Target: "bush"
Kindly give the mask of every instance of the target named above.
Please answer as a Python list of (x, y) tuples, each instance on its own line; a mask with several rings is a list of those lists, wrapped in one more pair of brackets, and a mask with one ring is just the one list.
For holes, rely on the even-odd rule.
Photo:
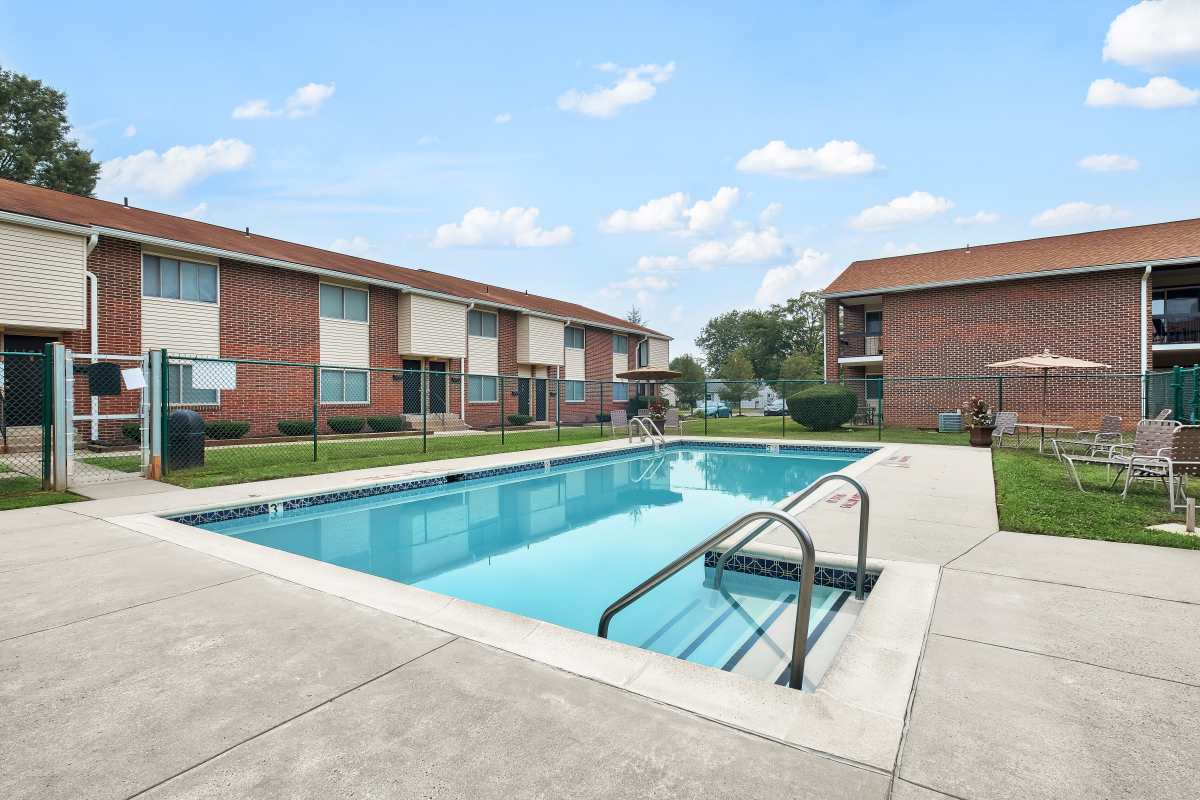
[(629, 417), (637, 416), (639, 410), (648, 407), (651, 397), (644, 395), (639, 395), (630, 398), (627, 403), (627, 411)]
[(527, 424), (532, 421), (533, 417), (527, 414), (513, 414), (507, 416), (507, 420), (510, 425), (517, 426), (522, 426)]
[(788, 413), (794, 421), (812, 431), (827, 431), (836, 429), (853, 419), (857, 411), (858, 399), (856, 392), (844, 386), (838, 385), (818, 385), (800, 391), (787, 400)]
[(141, 442), (141, 424), (136, 422), (134, 423), (126, 423), (121, 426), (121, 434), (127, 439), (133, 442)]
[(363, 430), (365, 423), (365, 419), (361, 417), (341, 416), (334, 416), (327, 419), (327, 426), (336, 433), (347, 434), (357, 433)]
[(228, 420), (217, 420), (204, 423), (205, 437), (212, 439), (238, 439), (243, 437), (249, 432), (250, 423), (246, 421)]
[(365, 420), (368, 426), (373, 432), (393, 432), (406, 430), (411, 428), (405, 417), (401, 415), (395, 416), (379, 416), (369, 417)]
[(281, 434), (288, 436), (310, 436), (314, 433), (314, 428), (312, 420), (282, 420), (277, 423), (277, 427)]
[(611, 422), (611, 414), (604, 412), (606, 413), (598, 413), (595, 415), (597, 423), (606, 423)]

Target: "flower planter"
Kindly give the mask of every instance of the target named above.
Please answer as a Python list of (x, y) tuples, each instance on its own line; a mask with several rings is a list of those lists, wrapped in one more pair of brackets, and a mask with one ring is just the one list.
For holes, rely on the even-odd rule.
[(970, 436), (970, 445), (974, 447), (991, 447), (993, 438), (994, 426), (976, 426), (969, 428)]

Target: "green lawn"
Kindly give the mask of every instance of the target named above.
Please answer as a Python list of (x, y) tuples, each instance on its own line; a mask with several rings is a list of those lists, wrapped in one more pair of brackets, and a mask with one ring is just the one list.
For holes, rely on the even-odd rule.
[(1140, 484), (1131, 489), (1129, 497), (1123, 501), (1118, 488), (1109, 490), (1104, 467), (1079, 465), (1081, 481), (1089, 494), (1080, 493), (1068, 476), (1065, 467), (1053, 458), (1032, 452), (996, 449), (993, 454), (993, 469), (995, 478), (1000, 525), (1002, 530), (1196, 549), (1200, 549), (1200, 537), (1144, 530), (1148, 525), (1182, 521), (1182, 513), (1168, 511), (1165, 491), (1161, 485)]
[[(875, 428), (840, 429), (826, 432), (811, 432), (787, 417), (746, 416), (725, 418), (708, 418), (707, 436), (791, 438), (817, 439), (850, 442), (875, 442), (968, 445), (967, 433), (939, 433), (935, 431), (884, 427), (881, 432)], [(683, 419), (684, 434), (691, 436), (703, 436), (706, 429), (703, 418)]]
[(0, 478), (0, 511), (78, 501), (84, 499), (76, 495), (64, 492), (42, 491), (40, 479), (26, 476)]

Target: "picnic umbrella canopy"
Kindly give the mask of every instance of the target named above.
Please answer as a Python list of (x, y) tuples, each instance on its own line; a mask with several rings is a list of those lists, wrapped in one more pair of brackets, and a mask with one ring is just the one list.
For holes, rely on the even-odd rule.
[(1110, 365), (1054, 354), (1047, 348), (1040, 354), (985, 365), (990, 369), (999, 369), (1012, 367), (1026, 369), (1040, 369), (1043, 373), (1043, 418), (1046, 414), (1047, 402), (1048, 374), (1051, 369), (1109, 369)]

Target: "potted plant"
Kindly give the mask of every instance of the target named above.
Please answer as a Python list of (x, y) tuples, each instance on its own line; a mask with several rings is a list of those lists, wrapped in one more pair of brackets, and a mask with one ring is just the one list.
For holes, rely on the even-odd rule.
[(964, 403), (960, 411), (965, 426), (969, 429), (971, 447), (990, 447), (992, 443), (992, 437), (995, 426), (994, 421), (994, 416), (987, 401), (978, 396), (972, 396), (968, 401)]
[(650, 419), (652, 423), (660, 433), (664, 430), (665, 416), (666, 409), (670, 406), (668, 402), (663, 396), (656, 395), (648, 398), (647, 407), (650, 413)]

